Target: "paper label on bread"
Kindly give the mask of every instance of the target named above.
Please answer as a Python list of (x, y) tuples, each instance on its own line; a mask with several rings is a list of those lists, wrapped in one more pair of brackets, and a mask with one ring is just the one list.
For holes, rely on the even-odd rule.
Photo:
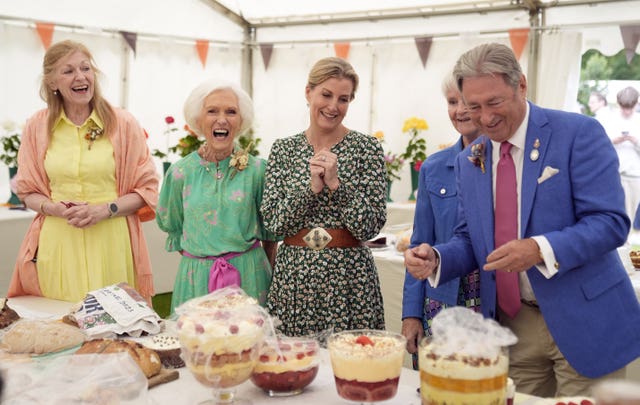
[(156, 334), (161, 331), (161, 319), (155, 311), (147, 305), (146, 301), (132, 288), (126, 283), (120, 283), (89, 292), (79, 308), (72, 314), (79, 327), (84, 330), (90, 338), (112, 338), (118, 335), (127, 334), (134, 337), (139, 337), (143, 333)]

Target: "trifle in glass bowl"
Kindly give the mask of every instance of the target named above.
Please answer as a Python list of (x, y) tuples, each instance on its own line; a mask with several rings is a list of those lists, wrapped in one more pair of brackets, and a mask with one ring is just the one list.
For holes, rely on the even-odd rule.
[(376, 402), (391, 399), (396, 395), (403, 362), (406, 343), (406, 338), (400, 334), (388, 331), (372, 330), (352, 330), (332, 334), (327, 341), (328, 348), (337, 390), (339, 396), (349, 401), (366, 402)]
[(179, 316), (177, 323), (177, 332), (181, 347), (181, 355), (190, 371), (200, 383), (214, 389), (214, 399), (211, 403), (235, 403), (232, 388), (248, 380), (256, 364), (259, 354), (260, 346), (265, 336), (266, 312), (258, 305), (239, 297), (230, 298), (225, 295), (236, 295), (235, 289), (228, 292), (219, 290), (219, 295), (212, 294), (192, 300), (177, 308), (176, 312)]
[(266, 392), (270, 396), (288, 396), (300, 394), (316, 377), (319, 367), (319, 342), (313, 338), (279, 336), (265, 339), (262, 344), (258, 360), (251, 376), (251, 381)]
[(508, 346), (515, 343), (517, 339), (510, 330), (501, 326), (492, 319), (484, 319), (482, 315), (463, 307), (453, 307), (442, 310), (433, 320), (432, 325), (433, 336), (423, 338), (419, 345), (420, 390), (423, 405), (505, 405), (507, 397), (508, 365)]

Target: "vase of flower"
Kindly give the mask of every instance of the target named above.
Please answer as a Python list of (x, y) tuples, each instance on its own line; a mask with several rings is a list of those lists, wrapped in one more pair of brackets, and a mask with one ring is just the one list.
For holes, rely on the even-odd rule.
[(391, 192), (392, 182), (390, 179), (387, 183), (386, 198), (386, 202), (393, 202), (393, 200), (391, 198)]
[(162, 162), (163, 170), (163, 174), (167, 175), (166, 174), (169, 169), (171, 165), (171, 162), (165, 161)]
[(411, 180), (411, 193), (409, 197), (409, 201), (416, 201), (416, 195), (418, 187), (420, 167), (422, 162), (414, 162), (410, 164)]
[(427, 122), (423, 119), (415, 117), (408, 118), (410, 119), (405, 120), (402, 131), (404, 133), (408, 133), (410, 138), (405, 151), (400, 157), (410, 163), (411, 181), (412, 186), (411, 193), (409, 197), (409, 201), (415, 201), (416, 197), (416, 191), (418, 187), (419, 170), (422, 163), (426, 158), (426, 140), (420, 136), (420, 132), (429, 128)]

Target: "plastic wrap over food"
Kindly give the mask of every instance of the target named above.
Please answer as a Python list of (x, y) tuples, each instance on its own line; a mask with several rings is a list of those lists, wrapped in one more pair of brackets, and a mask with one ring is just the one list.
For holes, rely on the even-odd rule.
[(509, 329), (502, 326), (493, 319), (485, 318), (480, 314), (464, 307), (451, 307), (444, 309), (434, 317), (431, 328), (433, 335), (432, 340), (433, 350), (444, 356), (455, 354), (462, 354), (474, 357), (496, 357), (502, 348), (517, 343), (517, 338)]
[(34, 405), (38, 404), (57, 405), (91, 405), (110, 404), (125, 405), (130, 404), (143, 405), (152, 403), (148, 396), (147, 379), (128, 353), (113, 353), (113, 354), (61, 356), (12, 366), (4, 370), (6, 392), (3, 397), (3, 405)]

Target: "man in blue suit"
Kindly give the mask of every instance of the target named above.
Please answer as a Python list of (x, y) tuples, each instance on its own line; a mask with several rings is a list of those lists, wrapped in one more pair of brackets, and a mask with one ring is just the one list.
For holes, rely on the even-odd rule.
[[(626, 365), (640, 356), (640, 306), (616, 250), (626, 240), (630, 223), (625, 211), (616, 153), (603, 128), (594, 119), (576, 114), (540, 108), (526, 100), (527, 83), (516, 58), (510, 48), (501, 44), (483, 44), (463, 54), (456, 64), (454, 75), (473, 120), (483, 135), (457, 157), (456, 167), (459, 221), (451, 241), (432, 247), (423, 243), (404, 256), (407, 269), (416, 279), (427, 279), (434, 286), (481, 268), (481, 308), (484, 316), (494, 318), (514, 332), (519, 340), (510, 350), (510, 375), (515, 381), (518, 391), (544, 397), (588, 395), (593, 384), (605, 378), (624, 378)], [(501, 145), (509, 142), (506, 152), (514, 162), (514, 185), (514, 238), (498, 244), (496, 226), (504, 215), (494, 215), (496, 175)], [(514, 275), (512, 287), (497, 289), (497, 279)], [(496, 297), (516, 293), (510, 307)]]

